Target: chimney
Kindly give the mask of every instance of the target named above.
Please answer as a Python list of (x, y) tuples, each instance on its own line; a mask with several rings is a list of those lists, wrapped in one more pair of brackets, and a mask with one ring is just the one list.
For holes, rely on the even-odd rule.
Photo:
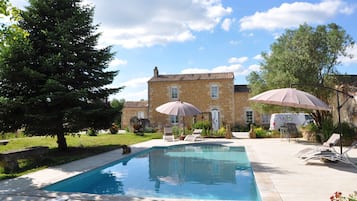
[(155, 65), (154, 72), (154, 76), (156, 79), (159, 75), (159, 72), (157, 67)]

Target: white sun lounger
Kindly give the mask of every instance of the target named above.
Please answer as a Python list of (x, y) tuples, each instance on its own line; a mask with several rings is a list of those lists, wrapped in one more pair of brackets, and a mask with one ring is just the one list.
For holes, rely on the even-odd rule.
[(312, 147), (306, 148), (302, 150), (297, 153), (297, 157), (301, 158), (305, 158), (309, 156), (314, 153), (322, 151), (329, 150), (339, 142), (340, 138), (340, 134), (334, 133), (333, 133), (328, 140), (321, 145), (314, 147)]
[(348, 164), (350, 164), (355, 167), (357, 168), (357, 164), (355, 163), (349, 158), (348, 153), (351, 150), (357, 147), (357, 141), (354, 141), (351, 146), (347, 148), (344, 152), (340, 153), (333, 147), (338, 143), (340, 139), (340, 135), (335, 133), (327, 140), (327, 141), (320, 146), (312, 148), (307, 148), (300, 151), (297, 155), (307, 163), (311, 160), (320, 160), (339, 161)]
[(328, 150), (323, 150), (312, 153), (305, 158), (303, 158), (305, 162), (309, 163), (307, 162), (310, 160), (316, 159), (320, 160), (323, 159), (331, 161), (339, 161), (348, 164), (350, 164), (356, 168), (357, 168), (357, 164), (355, 163), (349, 158), (348, 153), (351, 150), (357, 147), (357, 141), (354, 141), (351, 146), (346, 149), (342, 154), (337, 152), (336, 150), (332, 148)]
[(184, 138), (184, 141), (193, 141), (202, 140), (201, 133), (202, 133), (202, 129), (195, 129), (192, 134), (188, 135)]

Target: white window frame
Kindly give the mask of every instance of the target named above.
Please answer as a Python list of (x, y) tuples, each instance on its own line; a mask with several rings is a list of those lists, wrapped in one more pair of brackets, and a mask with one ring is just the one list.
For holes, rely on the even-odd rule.
[[(244, 116), (245, 118), (245, 123), (248, 124), (254, 123), (254, 113), (252, 109), (246, 109), (245, 112)], [(249, 121), (250, 120), (252, 121)]]
[(214, 99), (218, 99), (219, 97), (219, 89), (218, 85), (214, 84), (210, 86), (211, 90), (210, 88), (211, 96), (211, 98)]
[(170, 115), (170, 123), (174, 125), (177, 125), (179, 123), (179, 119), (178, 116), (174, 115)]
[(145, 112), (143, 111), (138, 111), (137, 113), (137, 117), (140, 119), (144, 119), (145, 117)]
[(269, 114), (262, 114), (261, 117), (261, 124), (270, 124), (270, 119), (271, 115)]
[(170, 98), (173, 100), (178, 100), (179, 98), (179, 92), (178, 87), (174, 86), (171, 86), (170, 89)]

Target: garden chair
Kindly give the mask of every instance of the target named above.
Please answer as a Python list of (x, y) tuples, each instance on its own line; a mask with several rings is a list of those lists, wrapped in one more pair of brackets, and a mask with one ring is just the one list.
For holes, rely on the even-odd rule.
[(173, 143), (174, 139), (174, 134), (173, 136), (172, 128), (170, 127), (164, 127), (163, 140), (166, 141), (172, 141)]

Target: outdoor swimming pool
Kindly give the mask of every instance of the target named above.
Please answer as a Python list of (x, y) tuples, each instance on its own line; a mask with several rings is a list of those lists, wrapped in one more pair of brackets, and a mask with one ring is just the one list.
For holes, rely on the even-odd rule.
[(179, 145), (168, 147), (155, 147), (126, 157), (120, 160), (107, 165), (62, 181), (44, 188), (44, 190), (66, 192), (76, 192), (96, 194), (102, 194), (121, 195), (137, 197), (151, 197), (189, 199), (222, 200), (243, 200), (260, 201), (261, 199), (255, 181), (254, 175), (244, 147), (231, 147), (215, 144), (192, 144), (190, 145)]

